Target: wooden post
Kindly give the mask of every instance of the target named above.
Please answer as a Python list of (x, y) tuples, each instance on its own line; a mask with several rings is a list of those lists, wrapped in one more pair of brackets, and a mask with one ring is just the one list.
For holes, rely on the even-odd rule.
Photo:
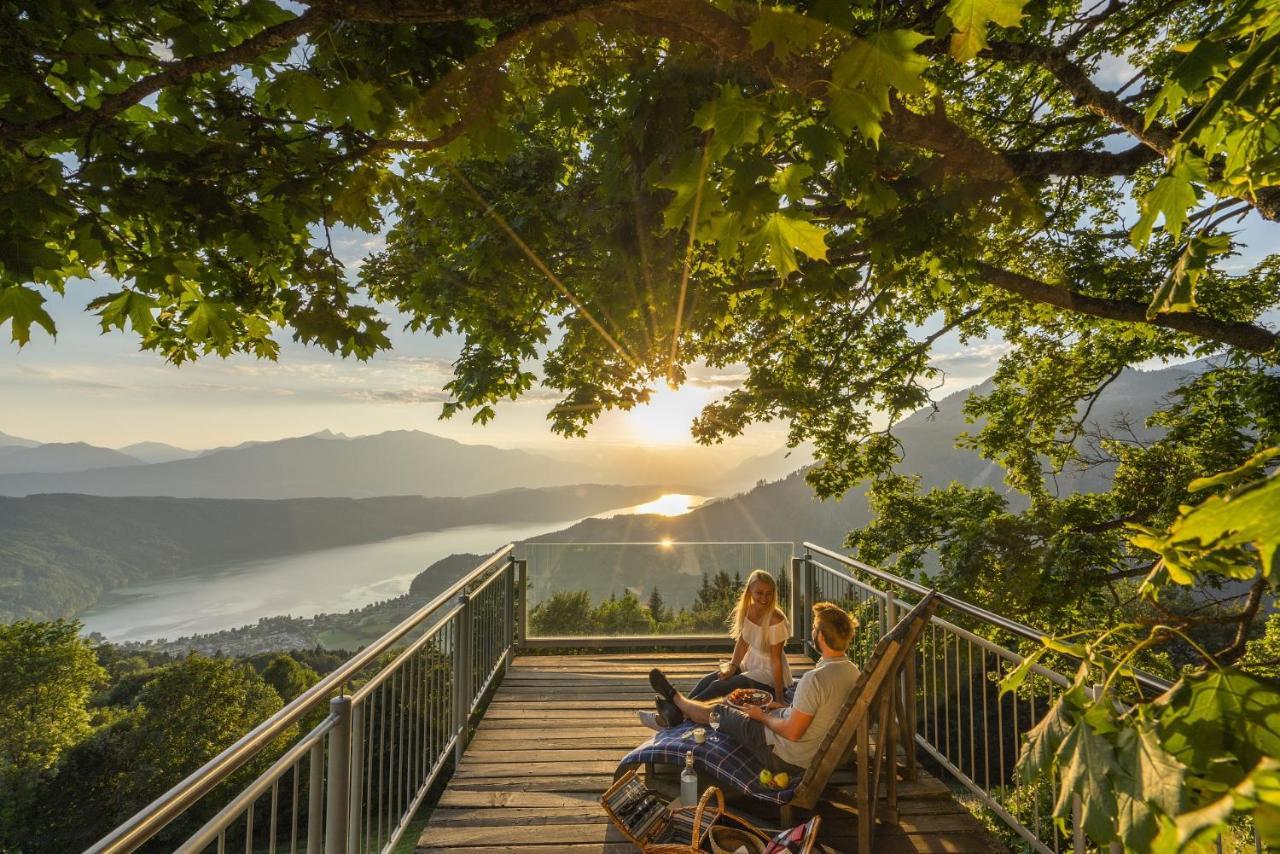
[(870, 709), (856, 728), (855, 767), (855, 795), (858, 811), (857, 826), (858, 852), (862, 854), (872, 854), (872, 838), (877, 800), (877, 793), (870, 790), (870, 766), (871, 761), (869, 732), (870, 724)]

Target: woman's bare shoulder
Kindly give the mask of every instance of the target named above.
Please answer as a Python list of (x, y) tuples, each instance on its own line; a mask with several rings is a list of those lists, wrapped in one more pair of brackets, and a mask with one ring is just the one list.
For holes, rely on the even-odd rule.
[(777, 625), (787, 621), (786, 615), (780, 610), (775, 608), (770, 619), (769, 625)]

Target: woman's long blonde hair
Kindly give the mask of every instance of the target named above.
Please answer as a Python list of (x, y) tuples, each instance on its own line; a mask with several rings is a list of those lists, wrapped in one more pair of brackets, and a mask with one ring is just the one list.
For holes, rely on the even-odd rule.
[[(727, 621), (731, 628), (731, 635), (735, 640), (741, 637), (744, 625), (751, 602), (751, 589), (754, 584), (762, 581), (768, 584), (772, 592), (772, 610), (785, 619), (785, 614), (779, 606), (777, 599), (778, 587), (772, 575), (764, 569), (756, 569), (751, 572), (743, 588), (738, 603), (730, 614)], [(763, 624), (766, 629), (771, 621), (771, 616)]]

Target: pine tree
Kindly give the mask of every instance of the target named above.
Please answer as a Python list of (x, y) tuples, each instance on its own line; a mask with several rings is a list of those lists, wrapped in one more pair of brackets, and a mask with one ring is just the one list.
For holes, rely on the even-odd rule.
[(648, 609), (652, 618), (655, 623), (661, 623), (665, 621), (669, 618), (669, 611), (666, 607), (663, 599), (657, 586), (655, 586), (650, 594), (648, 602)]

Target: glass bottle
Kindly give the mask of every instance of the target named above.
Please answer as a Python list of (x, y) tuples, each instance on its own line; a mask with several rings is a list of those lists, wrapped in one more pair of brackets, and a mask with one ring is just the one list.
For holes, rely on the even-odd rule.
[(683, 805), (690, 806), (696, 805), (698, 798), (698, 784), (697, 773), (694, 767), (694, 755), (692, 749), (686, 753), (685, 765), (680, 777), (680, 799)]

